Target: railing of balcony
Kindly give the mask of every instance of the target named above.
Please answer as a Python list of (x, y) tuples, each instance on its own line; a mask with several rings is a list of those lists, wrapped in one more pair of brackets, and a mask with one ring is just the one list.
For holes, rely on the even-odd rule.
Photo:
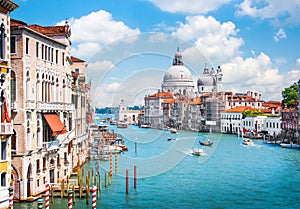
[(52, 140), (54, 141), (44, 142), (43, 143), (43, 149), (47, 151), (56, 150), (54, 149), (59, 149), (60, 143), (60, 141), (58, 140)]
[(48, 102), (38, 102), (37, 107), (38, 110), (52, 110), (56, 111), (63, 110), (71, 111), (75, 110), (75, 105), (73, 104), (66, 103), (52, 102), (54, 103)]
[(35, 101), (33, 100), (27, 100), (26, 103), (26, 109), (35, 109), (36, 108)]
[(13, 124), (11, 123), (1, 123), (0, 135), (9, 135), (13, 134)]

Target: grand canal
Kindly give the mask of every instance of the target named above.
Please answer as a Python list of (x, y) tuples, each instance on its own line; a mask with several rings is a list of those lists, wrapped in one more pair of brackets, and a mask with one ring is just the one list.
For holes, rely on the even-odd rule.
[[(248, 146), (242, 145), (242, 139), (234, 135), (224, 135), (180, 131), (175, 135), (176, 139), (168, 142), (167, 138), (171, 136), (169, 132), (161, 130), (141, 129), (135, 126), (130, 126), (126, 129), (118, 129), (111, 127), (115, 131), (121, 133), (125, 139), (125, 143), (128, 147), (129, 151), (118, 156), (118, 175), (113, 174), (112, 184), (105, 188), (102, 180), (101, 198), (97, 200), (97, 208), (230, 208), (299, 208), (300, 200), (300, 150), (281, 148), (277, 146), (264, 144), (260, 141), (255, 141), (255, 146)], [(194, 147), (201, 147), (197, 141), (203, 140), (208, 136), (214, 143), (212, 147), (202, 147), (207, 155), (199, 157), (190, 154)], [(55, 202), (50, 204), (50, 208), (60, 209), (67, 208), (67, 198), (55, 198)], [(77, 199), (72, 208), (91, 208), (91, 202), (87, 205), (84, 198), (81, 200)], [(37, 202), (31, 203), (15, 203), (13, 208), (37, 208)], [(100, 161), (100, 172), (102, 176), (109, 170), (109, 161)], [(130, 177), (129, 188), (129, 194), (125, 195), (125, 172), (128, 168)], [(137, 165), (137, 190), (133, 188), (133, 165)], [(96, 160), (90, 160), (83, 166), (88, 170), (95, 167)]]

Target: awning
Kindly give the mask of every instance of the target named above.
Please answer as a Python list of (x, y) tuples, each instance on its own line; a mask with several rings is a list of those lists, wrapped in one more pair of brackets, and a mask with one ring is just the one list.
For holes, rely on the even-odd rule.
[(55, 114), (43, 114), (43, 115), (51, 129), (53, 133), (52, 132), (52, 136), (56, 136), (60, 134), (64, 134), (68, 132), (67, 131), (64, 125), (61, 121), (59, 117)]

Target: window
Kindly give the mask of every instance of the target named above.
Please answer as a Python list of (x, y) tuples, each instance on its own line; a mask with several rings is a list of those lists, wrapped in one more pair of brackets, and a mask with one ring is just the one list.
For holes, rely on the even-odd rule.
[(29, 54), (29, 38), (26, 38), (26, 43), (24, 44), (26, 44), (25, 48), (26, 54)]
[(46, 167), (46, 158), (44, 156), (43, 161), (43, 170), (44, 170), (48, 169)]
[(39, 42), (36, 42), (36, 56), (38, 59), (39, 55)]
[(1, 152), (1, 160), (6, 160), (7, 158), (7, 141), (3, 141), (5, 140), (1, 141), (1, 148), (0, 146)]
[(3, 23), (1, 24), (0, 33), (1, 33), (0, 36), (0, 58), (3, 59), (5, 58), (5, 27)]
[(64, 67), (65, 63), (65, 59), (64, 61), (65, 57), (65, 53), (63, 51), (62, 56), (62, 64)]
[(1, 187), (5, 187), (6, 185), (6, 172), (3, 172), (1, 175)]
[(41, 49), (42, 55), (41, 54), (42, 57), (40, 58), (44, 59), (44, 44), (41, 45)]
[(12, 105), (15, 101), (16, 103), (16, 76), (14, 71), (12, 69), (11, 71), (11, 76), (10, 85), (11, 101)]
[(40, 173), (40, 160), (38, 158), (36, 161), (36, 165), (37, 173)]
[(55, 61), (57, 65), (58, 63), (58, 50), (56, 50), (56, 54)]
[(11, 36), (10, 43), (10, 52), (11, 54), (15, 54), (16, 52), (16, 36)]

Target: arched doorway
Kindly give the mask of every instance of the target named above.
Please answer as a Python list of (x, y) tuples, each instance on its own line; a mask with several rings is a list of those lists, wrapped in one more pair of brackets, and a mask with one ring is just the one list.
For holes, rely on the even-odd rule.
[(16, 168), (12, 165), (12, 175), (11, 173), (12, 177), (11, 177), (13, 184), (13, 199), (20, 199), (20, 183), (19, 179), (20, 177), (19, 173)]
[(31, 186), (32, 172), (32, 166), (30, 163), (28, 168), (27, 175), (27, 197), (30, 197), (31, 195)]

